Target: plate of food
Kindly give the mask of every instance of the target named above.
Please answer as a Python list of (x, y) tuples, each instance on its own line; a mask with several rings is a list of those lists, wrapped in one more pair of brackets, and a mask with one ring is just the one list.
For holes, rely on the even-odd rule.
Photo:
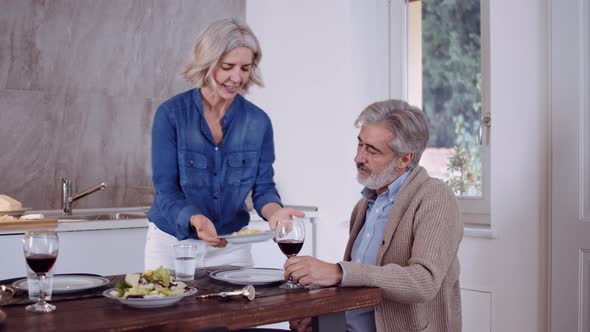
[(23, 207), (22, 203), (6, 195), (0, 195), (0, 216), (8, 216), (19, 217), (23, 215), (27, 210), (31, 209)]
[(17, 218), (22, 216), (26, 211), (30, 210), (30, 208), (22, 208), (22, 209), (6, 211), (0, 211), (0, 216), (11, 216)]
[(229, 243), (252, 243), (265, 241), (274, 238), (276, 232), (269, 230), (263, 230), (250, 228), (246, 228), (231, 234), (219, 236), (220, 238), (224, 238)]
[(159, 308), (173, 305), (186, 297), (197, 293), (197, 289), (193, 287), (188, 287), (184, 282), (176, 280), (171, 274), (169, 270), (161, 266), (155, 270), (148, 270), (142, 273), (135, 273), (127, 274), (124, 280), (118, 283), (115, 288), (110, 289), (103, 291), (103, 296), (116, 300), (123, 304), (137, 308)]

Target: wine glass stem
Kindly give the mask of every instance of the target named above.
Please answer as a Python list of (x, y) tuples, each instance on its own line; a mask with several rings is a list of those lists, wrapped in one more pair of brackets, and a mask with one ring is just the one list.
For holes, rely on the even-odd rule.
[[(290, 275), (287, 281), (288, 284), (292, 284), (295, 285), (298, 284), (294, 282), (292, 275)], [(288, 259), (289, 258), (297, 255), (295, 254), (290, 254), (292, 255), (287, 255)]]
[(38, 303), (40, 305), (44, 305), (46, 304), (45, 300), (46, 296), (46, 285), (45, 287), (46, 281), (46, 274), (40, 274), (39, 277), (39, 291), (40, 291), (39, 295), (40, 297)]

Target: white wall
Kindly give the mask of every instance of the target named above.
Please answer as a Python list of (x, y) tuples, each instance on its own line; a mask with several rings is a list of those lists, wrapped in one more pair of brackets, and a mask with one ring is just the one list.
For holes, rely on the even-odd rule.
[(547, 224), (549, 169), (549, 128), (547, 100), (548, 68), (548, 33), (547, 4), (542, 1), (527, 0), (518, 2), (490, 1), (490, 46), (492, 134), (491, 141), (491, 226), (497, 237), (491, 240), (471, 238), (465, 238), (461, 246), (460, 257), (462, 268), (462, 287), (490, 292), (492, 300), (492, 331), (545, 331), (547, 326)]
[[(285, 203), (317, 205), (320, 209), (318, 253), (320, 257), (334, 261), (340, 259), (347, 239), (347, 220), (361, 188), (356, 182), (353, 161), (357, 131), (352, 124), (356, 116), (368, 103), (388, 97), (388, 80), (387, 47), (386, 0), (354, 1), (313, 1), (247, 0), (247, 20), (261, 41), (264, 53), (262, 68), (268, 87), (252, 92), (250, 99), (266, 110), (273, 120), (277, 151), (276, 178)], [(491, 332), (545, 331), (547, 312), (546, 282), (547, 268), (548, 151), (547, 72), (547, 5), (544, 1), (524, 0), (519, 2), (507, 1), (490, 1), (492, 146), (491, 157), (492, 180), (491, 195), (492, 228), (496, 235), (495, 239), (465, 238), (460, 249), (462, 288), (491, 295), (490, 312), (482, 313), (483, 318), (491, 315)]]
[(300, 204), (320, 206), (318, 229), (321, 240), (317, 243), (319, 257), (335, 261), (341, 259), (348, 236), (348, 221), (353, 205), (358, 199), (361, 188), (355, 181), (356, 172), (353, 161), (358, 133), (353, 123), (359, 112), (371, 102), (384, 99), (388, 96), (386, 11), (380, 10), (377, 4), (386, 5), (381, 1), (318, 1), (312, 0), (286, 1), (248, 0), (246, 19), (261, 41), (263, 54), (261, 65), (266, 87), (253, 90), (247, 97), (266, 111), (273, 121), (276, 149), (275, 178), (284, 202), (288, 204)]

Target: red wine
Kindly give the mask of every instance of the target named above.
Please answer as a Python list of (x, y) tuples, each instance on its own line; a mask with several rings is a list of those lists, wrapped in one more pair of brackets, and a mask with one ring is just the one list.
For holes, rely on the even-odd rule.
[(34, 254), (26, 257), (26, 261), (28, 265), (32, 270), (38, 274), (48, 273), (54, 264), (57, 258), (57, 255), (41, 254)]
[(289, 257), (298, 254), (301, 249), (303, 245), (303, 241), (293, 240), (282, 240), (277, 242), (279, 247), (284, 254)]

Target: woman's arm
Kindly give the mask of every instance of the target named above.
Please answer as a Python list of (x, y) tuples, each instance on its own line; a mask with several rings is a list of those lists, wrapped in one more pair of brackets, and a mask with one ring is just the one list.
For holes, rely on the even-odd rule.
[(178, 165), (176, 123), (171, 119), (170, 112), (164, 106), (160, 106), (156, 112), (154, 119), (152, 130), (152, 178), (156, 196), (158, 200), (158, 206), (162, 215), (166, 216), (167, 222), (175, 224), (175, 235), (177, 239), (181, 240), (194, 237), (194, 230), (190, 227), (189, 222), (191, 216), (200, 214), (197, 208), (188, 202), (179, 184), (179, 170)]
[(268, 125), (263, 138), (263, 143), (261, 148), (259, 166), (253, 190), (252, 198), (256, 209), (260, 216), (267, 220), (271, 229), (274, 229), (279, 219), (290, 219), (293, 217), (303, 217), (305, 213), (291, 208), (283, 208), (273, 180), (274, 172), (273, 165), (275, 158), (272, 125), (268, 119)]
[(304, 217), (304, 213), (298, 210), (291, 208), (284, 208), (276, 203), (272, 202), (265, 205), (261, 210), (262, 214), (263, 214), (263, 218), (267, 220), (271, 229), (274, 230), (278, 221), (284, 219), (290, 219), (293, 217)]
[(252, 198), (255, 208), (259, 215), (268, 220), (277, 207), (274, 204), (267, 208), (268, 212), (264, 213), (262, 210), (270, 203), (274, 203), (282, 208), (282, 204), (273, 179), (274, 173), (273, 164), (275, 160), (274, 144), (273, 139), (273, 131), (270, 119), (266, 118), (267, 123), (263, 138), (263, 141), (260, 150), (260, 154), (257, 173), (252, 190)]

